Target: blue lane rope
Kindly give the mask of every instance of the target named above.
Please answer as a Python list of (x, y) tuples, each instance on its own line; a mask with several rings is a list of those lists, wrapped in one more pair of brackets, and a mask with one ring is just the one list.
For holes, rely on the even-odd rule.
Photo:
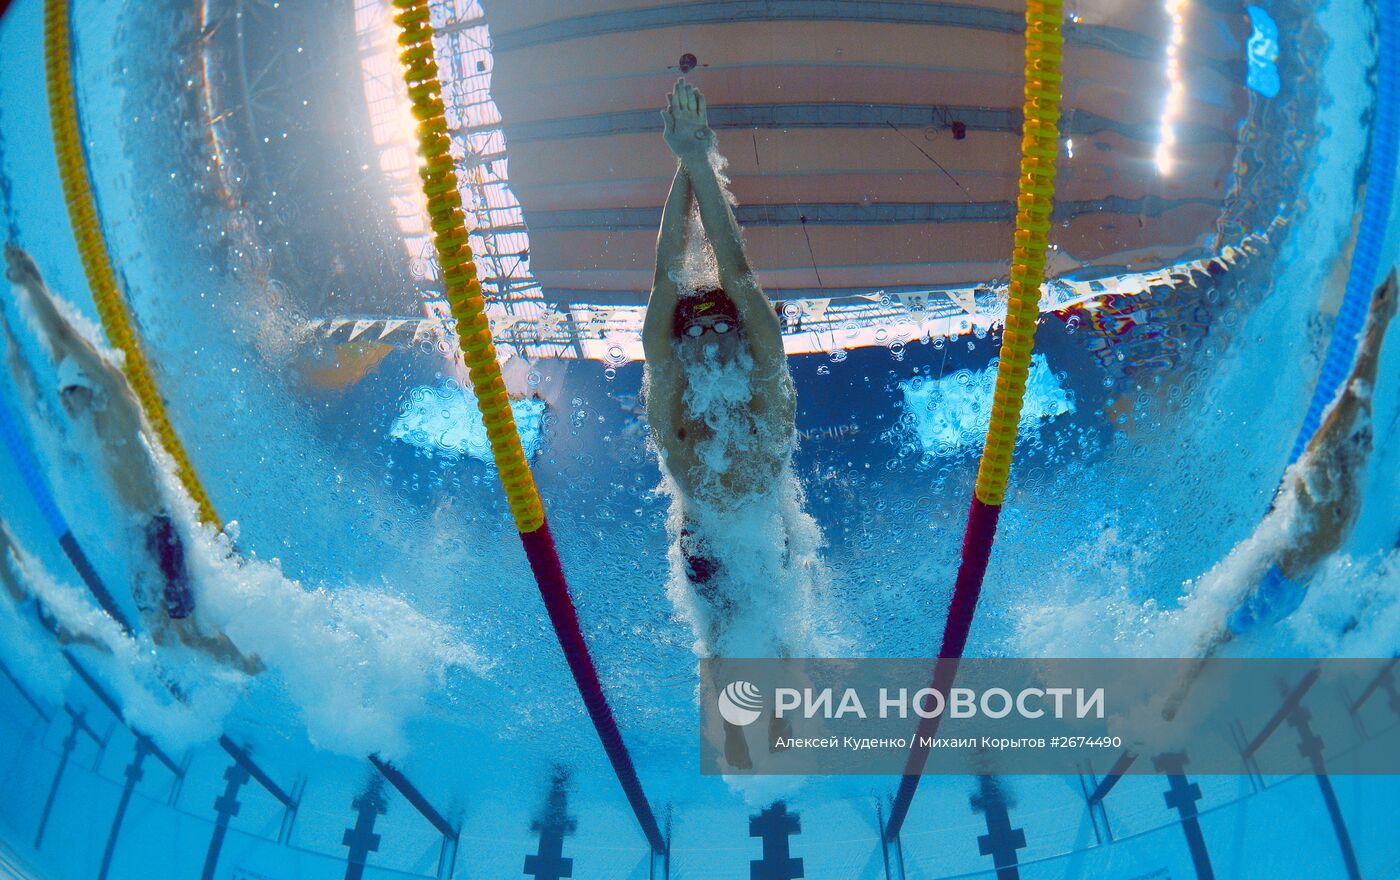
[[(3, 135), (3, 113), (0, 113), (0, 206), (3, 206), (3, 213), (7, 237), (11, 241), (18, 241), (18, 226), (14, 211), (14, 203), (13, 184), (5, 169), (5, 141)], [(3, 12), (6, 2), (0, 0), (0, 16)], [(0, 89), (0, 106), (3, 106), (3, 89)]]
[(39, 470), (39, 465), (30, 451), (13, 416), (8, 397), (4, 387), (0, 385), (0, 435), (21, 478), (38, 507), (44, 520), (57, 538), (70, 531)]
[(1395, 2), (1377, 3), (1379, 24), (1377, 94), (1371, 133), (1371, 153), (1361, 222), (1352, 257), (1343, 303), (1339, 311), (1322, 369), (1306, 414), (1288, 461), (1290, 465), (1298, 460), (1320, 425), (1323, 413), (1349, 374), (1372, 297), (1381, 272), (1380, 261), (1391, 211), (1397, 168), (1397, 145), (1400, 140), (1400, 97), (1397, 93), (1397, 82), (1400, 78), (1400, 48), (1396, 44), (1400, 16)]
[(40, 470), (39, 464), (25, 441), (15, 420), (4, 385), (0, 383), (0, 437), (24, 483), (45, 521), (73, 566), (100, 606), (129, 636), (133, 631), (132, 626), (115, 601), (76, 539), (61, 512)]

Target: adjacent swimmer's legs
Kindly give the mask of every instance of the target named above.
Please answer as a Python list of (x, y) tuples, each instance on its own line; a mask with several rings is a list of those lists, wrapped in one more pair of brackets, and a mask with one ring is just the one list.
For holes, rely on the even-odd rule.
[(726, 763), (732, 768), (738, 770), (747, 770), (752, 768), (752, 762), (747, 742), (742, 728), (724, 721), (725, 737), (725, 743), (724, 750)]
[(779, 743), (792, 738), (792, 724), (787, 718), (780, 718), (775, 715), (770, 717), (768, 730), (769, 752), (779, 752), (786, 751), (788, 747)]

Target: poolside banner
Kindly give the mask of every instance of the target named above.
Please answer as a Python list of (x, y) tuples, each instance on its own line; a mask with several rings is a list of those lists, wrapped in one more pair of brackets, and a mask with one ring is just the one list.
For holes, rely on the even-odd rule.
[(911, 753), (926, 752), (925, 774), (1193, 774), (1197, 775), (1400, 774), (1400, 670), (1395, 659), (970, 659), (943, 661), (915, 659), (714, 659), (702, 661), (701, 766), (706, 774), (904, 774)]

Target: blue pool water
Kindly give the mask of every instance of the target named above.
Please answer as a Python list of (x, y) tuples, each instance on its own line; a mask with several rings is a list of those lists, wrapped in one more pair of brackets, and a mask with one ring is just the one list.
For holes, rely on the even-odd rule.
[[(586, 322), (638, 284), (610, 259), (655, 232), (632, 216), (648, 195), (622, 166), (633, 132), (617, 121), (619, 143), (591, 142), (627, 105), (635, 80), (613, 69), (657, 47), (660, 83), (692, 32), (758, 23), (694, 80), (707, 89), (787, 82), (795, 103), (839, 103), (824, 76), (875, 44), (884, 55), (861, 69), (925, 70), (931, 62), (870, 37), (832, 37), (823, 27), (891, 14), (887, 4), (732, 4), (717, 23), (713, 4), (581, 3), (564, 36), (544, 4), (443, 2), (435, 13), (494, 33), (491, 51), (451, 75), (494, 98), (529, 241), (520, 283), (597, 293), (593, 311), (551, 303), (577, 344), (506, 368), (531, 394), (515, 406), (589, 646), (639, 775), (671, 843), (669, 862), (652, 858), (578, 697), (483, 449), (484, 430), (434, 322), (412, 231), (395, 212), (393, 147), (372, 124), (379, 3), (76, 0), (73, 16), (78, 99), (102, 227), (173, 422), (228, 527), (216, 535), (174, 491), (201, 620), (266, 667), (251, 678), (191, 651), (126, 637), (101, 610), (57, 539), (67, 528), (130, 619), (139, 547), (92, 441), (63, 416), (50, 359), (10, 285), (2, 303), (34, 388), (7, 362), (0, 403), (14, 440), (0, 455), (0, 516), (15, 538), (28, 587), (68, 629), (111, 646), (59, 645), (24, 606), (0, 604), (0, 877), (84, 878), (557, 877), (602, 878), (1341, 877), (1399, 877), (1400, 782), (1391, 777), (1334, 777), (1335, 815), (1314, 777), (1130, 776), (1091, 806), (1095, 777), (925, 778), (896, 847), (880, 841), (895, 777), (731, 779), (698, 775), (695, 633), (667, 592), (667, 498), (647, 435), (635, 320), (610, 316), (585, 350)], [(1128, 242), (1093, 259), (1065, 253), (1057, 271), (1071, 297), (1095, 279), (1102, 295), (1044, 314), (1018, 454), (968, 654), (980, 656), (1179, 656), (1199, 632), (1191, 612), (1244, 577), (1321, 369), (1361, 236), (1375, 241), (1376, 284), (1400, 254), (1400, 210), (1362, 212), (1394, 167), (1374, 146), (1382, 52), (1378, 5), (1357, 1), (1187, 6), (1182, 52), (1224, 46), (1188, 83), (1188, 112), (1159, 120), (1171, 4), (1085, 2), (1071, 10), (1069, 132), (1059, 183), (1064, 200), (1145, 230), (1098, 229)], [(719, 133), (751, 246), (812, 256), (773, 264), (774, 289), (787, 288), (816, 341), (789, 358), (798, 396), (796, 475), (822, 538), (823, 577), (808, 625), (835, 654), (876, 657), (927, 656), (937, 649), (981, 442), (1005, 259), (968, 285), (941, 282), (902, 318), (860, 316), (915, 294), (901, 267), (975, 263), (954, 245), (931, 258), (903, 224), (864, 225), (884, 264), (840, 250), (838, 216), (877, 217), (881, 200), (850, 189), (939, 173), (892, 133), (908, 164), (842, 147), (846, 168), (804, 172), (824, 160), (814, 145), (780, 169), (786, 125), (740, 121)], [(1240, 655), (1387, 657), (1400, 648), (1400, 388), (1395, 337), (1382, 348), (1372, 452), (1358, 523), (1288, 620), (1231, 648)], [(16, 0), (0, 19), (0, 158), (7, 236), (32, 255), (46, 283), (101, 332), (67, 220), (48, 124), (40, 1)], [(943, 103), (987, 112), (1020, 89), (963, 61), (929, 68), (981, 92)], [(558, 77), (559, 104), (604, 93), (585, 115), (527, 105), (533, 67)], [(541, 179), (576, 164), (637, 201), (615, 206), (578, 180), (543, 200)], [(1166, 124), (1185, 141), (1175, 178), (1160, 178), (1147, 145)], [(909, 334), (923, 306), (980, 299), (976, 314)], [(980, 4), (967, 33), (998, 32), (1011, 4)], [(993, 203), (994, 170), (962, 157), (975, 198)], [(1095, 129), (1096, 100), (1149, 122)], [(953, 144), (939, 123), (911, 129), (923, 154)], [(1131, 286), (1166, 266), (1210, 258), (1215, 268)], [(1188, 237), (1169, 227), (1167, 207), (1210, 213)], [(580, 39), (615, 48), (576, 67)], [(1378, 698), (1358, 729), (1396, 720)], [(834, 38), (841, 61), (797, 57)], [(944, 5), (913, 3), (897, 14), (938, 18)], [(741, 50), (753, 53), (747, 79), (727, 80)]]

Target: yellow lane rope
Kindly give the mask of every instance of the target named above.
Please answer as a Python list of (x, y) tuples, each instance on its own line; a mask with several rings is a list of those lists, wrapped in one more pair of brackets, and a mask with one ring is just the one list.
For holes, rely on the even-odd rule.
[(426, 0), (394, 0), (395, 21), (402, 30), (397, 41), (405, 49), (400, 55), (417, 128), (420, 154), (425, 163), (420, 169), (436, 249), (461, 348), (502, 483), (519, 531), (524, 534), (539, 529), (544, 523), (543, 508), (520, 441), (493, 344), (473, 255), (469, 243), (458, 180), (455, 171), (433, 45), (433, 33)]
[(124, 353), (123, 370), (142, 407), (148, 423), (175, 462), (180, 482), (197, 505), (202, 522), (221, 528), (219, 517), (170, 421), (122, 297), (101, 230), (83, 148), (73, 83), (68, 0), (46, 0), (44, 27), (46, 75), (50, 115), (56, 156), (72, 229), (99, 316), (110, 344)]
[(1031, 0), (1027, 3), (1023, 134), (1018, 205), (1009, 299), (990, 422), (975, 489), (976, 497), (986, 505), (1002, 504), (1018, 428), (1039, 310), (1040, 287), (1043, 281), (1054, 191), (1055, 161), (1058, 149), (1058, 128), (1063, 38), (1061, 32), (1062, 0)]

